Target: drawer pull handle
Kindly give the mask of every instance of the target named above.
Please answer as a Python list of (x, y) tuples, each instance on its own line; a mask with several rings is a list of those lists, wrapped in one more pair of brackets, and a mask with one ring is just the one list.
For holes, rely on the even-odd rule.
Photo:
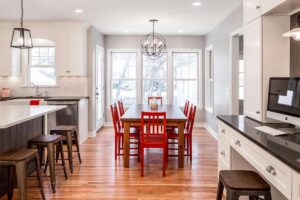
[(226, 134), (226, 132), (223, 128), (221, 132), (221, 133)]
[(241, 142), (238, 140), (236, 140), (235, 145), (239, 146), (240, 147), (241, 146)]
[(266, 171), (275, 176), (276, 176), (277, 173), (276, 172), (275, 168), (269, 165), (269, 166), (266, 167)]
[(260, 111), (256, 111), (256, 114), (260, 114)]
[(223, 151), (222, 150), (220, 154), (223, 156), (225, 156), (225, 152)]

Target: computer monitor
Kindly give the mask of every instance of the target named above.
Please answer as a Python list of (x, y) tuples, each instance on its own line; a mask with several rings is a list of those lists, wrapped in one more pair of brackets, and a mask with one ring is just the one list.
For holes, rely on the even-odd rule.
[(292, 77), (294, 78), (286, 77), (282, 77), (278, 78), (270, 78), (269, 87), (268, 100), (267, 113), (267, 117), (284, 122), (286, 122), (294, 125), (300, 127), (300, 77)]

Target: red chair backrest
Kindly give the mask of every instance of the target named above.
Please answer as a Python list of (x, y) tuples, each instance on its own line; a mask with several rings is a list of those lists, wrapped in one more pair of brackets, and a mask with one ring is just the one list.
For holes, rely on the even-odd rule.
[(161, 105), (163, 104), (163, 100), (162, 96), (158, 96), (154, 97), (155, 96), (151, 96), (149, 97), (148, 98), (148, 105), (150, 105), (150, 101), (154, 99), (156, 99), (160, 101)]
[(193, 126), (194, 126), (194, 122), (196, 111), (196, 106), (192, 104), (191, 103), (188, 119), (186, 125), (186, 127), (188, 134), (192, 134)]
[(186, 100), (184, 109), (183, 113), (184, 111), (185, 116), (188, 116), (189, 102), (190, 101)]
[(125, 112), (122, 100), (119, 100), (118, 103), (120, 116), (123, 116)]
[(120, 132), (121, 128), (121, 125), (118, 112), (117, 105), (116, 103), (115, 103), (111, 105), (111, 111), (112, 117), (114, 128), (116, 134)]
[(166, 139), (167, 136), (166, 131), (166, 112), (142, 112), (141, 115), (141, 138), (143, 143), (144, 136), (155, 135), (159, 136), (160, 135), (164, 137)]

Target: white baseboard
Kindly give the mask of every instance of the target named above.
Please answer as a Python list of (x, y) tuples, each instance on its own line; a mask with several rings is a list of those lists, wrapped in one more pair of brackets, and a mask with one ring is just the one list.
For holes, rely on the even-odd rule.
[(104, 127), (113, 127), (113, 123), (111, 122), (105, 122), (104, 125)]
[(96, 132), (89, 132), (88, 135), (88, 137), (96, 137)]
[(208, 124), (204, 123), (204, 128), (206, 128), (211, 135), (217, 140), (218, 140), (218, 136), (216, 135), (218, 135), (216, 131), (209, 126)]

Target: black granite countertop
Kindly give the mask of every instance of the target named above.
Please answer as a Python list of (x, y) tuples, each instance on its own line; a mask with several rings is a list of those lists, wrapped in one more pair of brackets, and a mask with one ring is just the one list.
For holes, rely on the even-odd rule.
[(78, 101), (82, 99), (87, 99), (90, 97), (84, 96), (51, 96), (47, 97), (39, 96), (20, 96), (18, 97), (12, 97), (4, 98), (0, 98), (0, 101), (7, 101), (17, 99), (42, 99), (46, 101)]
[[(296, 171), (300, 173), (300, 134), (283, 135), (279, 136), (273, 136), (263, 132), (254, 129), (254, 127), (265, 125), (249, 118), (244, 116), (230, 115), (222, 115), (216, 117), (239, 133), (253, 142), (280, 160), (284, 163), (292, 168)], [(279, 127), (277, 126), (283, 127), (290, 126), (287, 124), (267, 124), (268, 126)]]

